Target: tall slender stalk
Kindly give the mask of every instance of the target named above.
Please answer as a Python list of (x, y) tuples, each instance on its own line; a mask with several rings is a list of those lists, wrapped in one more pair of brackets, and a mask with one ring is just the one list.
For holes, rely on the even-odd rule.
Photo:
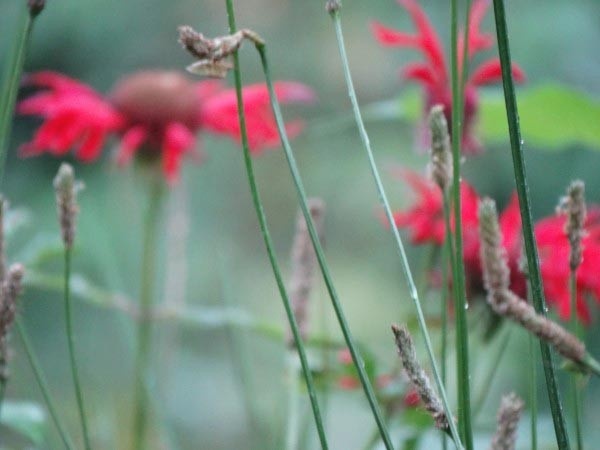
[[(424, 316), (417, 291), (401, 237), (394, 220), (392, 211), (376, 164), (368, 135), (365, 128), (352, 79), (345, 47), (339, 9), (335, 9), (330, 13), (333, 21), (345, 78), (357, 126), (369, 163), (372, 175), (375, 182), (380, 201), (383, 207), (398, 250), (402, 265), (403, 272), (407, 282), (410, 294), (417, 311), (417, 317), (427, 350), (437, 387), (442, 399), (443, 406), (447, 417), (453, 417), (451, 412), (442, 380), (440, 376)], [(454, 420), (449, 420), (450, 431), (457, 447), (462, 447)]]
[(70, 246), (65, 246), (64, 253), (64, 292), (65, 314), (66, 330), (68, 345), (70, 365), (77, 403), (78, 410), (82, 431), (85, 449), (90, 450), (91, 446), (86, 418), (83, 395), (80, 379), (75, 350), (71, 304), (70, 280), (71, 272), (71, 252), (72, 250)]
[[(531, 210), (524, 157), (522, 148), (523, 144), (521, 137), (515, 91), (511, 68), (511, 60), (504, 4), (504, 0), (493, 0), (496, 29), (501, 64), (503, 85), (516, 186), (519, 202), (530, 283), (534, 307), (538, 314), (546, 315), (546, 304), (543, 292), (537, 249), (535, 243)], [(570, 446), (558, 386), (552, 354), (548, 343), (540, 341), (542, 361), (558, 447), (562, 450), (569, 450)]]
[[(459, 70), (458, 41), (458, 9), (457, 0), (451, 0), (451, 61), (452, 83), (452, 103), (451, 130), (453, 161), (453, 179), (452, 192), (455, 224), (454, 239), (453, 279), (456, 329), (458, 415), (461, 437), (467, 450), (473, 450), (473, 444), (471, 418), (468, 331), (466, 313), (467, 303), (465, 287), (462, 234), (460, 182), (461, 148), (463, 109), (463, 83), (467, 68), (467, 54), (463, 55), (463, 68)], [(467, 35), (464, 41), (468, 41)]]
[[(255, 179), (253, 164), (249, 149), (242, 91), (242, 80), (238, 53), (236, 50), (233, 54), (235, 85), (242, 145), (245, 165), (252, 198), (267, 252), (293, 336), (295, 345), (300, 359), (304, 379), (306, 383), (320, 443), (323, 450), (328, 449), (328, 445), (315, 388), (314, 383), (308, 362), (306, 352), (284, 283), (275, 254), (262, 203)], [(237, 30), (233, 5), (233, 0), (226, 0), (226, 4), (230, 33), (234, 34)]]
[(143, 450), (145, 446), (145, 440), (149, 402), (146, 380), (150, 364), (152, 337), (152, 321), (150, 317), (155, 295), (156, 268), (158, 232), (163, 199), (164, 182), (158, 174), (153, 172), (150, 186), (149, 199), (144, 225), (140, 287), (139, 313), (137, 329), (137, 339), (136, 358), (134, 371), (135, 395), (134, 399), (133, 446), (134, 450)]
[(39, 387), (51, 417), (67, 450), (75, 450), (75, 447), (62, 422), (58, 414), (45, 377), (38, 360), (35, 354), (25, 328), (20, 318), (17, 317), (15, 325), (27, 357), (30, 364)]
[[(570, 375), (571, 381), (573, 408), (573, 418), (575, 426), (577, 450), (583, 450), (583, 438), (581, 426), (581, 402), (578, 384), (579, 374), (575, 373)], [(569, 278), (570, 294), (571, 318), (571, 331), (575, 336), (580, 337), (577, 315), (577, 286), (576, 269), (571, 269)]]
[[(447, 238), (445, 244), (442, 250), (441, 262), (442, 274), (442, 285), (441, 306), (441, 319), (442, 323), (441, 334), (441, 376), (442, 384), (446, 389), (447, 381), (447, 364), (448, 342), (448, 316), (449, 294), (449, 289), (448, 270), (451, 266), (452, 248), (452, 243)], [(446, 450), (448, 444), (446, 435), (442, 433), (442, 449)]]
[(534, 336), (528, 333), (529, 352), (530, 364), (529, 373), (530, 371), (530, 379), (529, 386), (531, 418), (530, 426), (531, 440), (531, 450), (538, 450), (537, 437), (537, 361), (534, 342)]
[(19, 31), (15, 41), (15, 46), (12, 51), (6, 69), (0, 92), (0, 183), (2, 182), (6, 157), (11, 131), (11, 125), (21, 76), (28, 47), (30, 42), (35, 19), (43, 7), (43, 2), (29, 2), (34, 3), (23, 9), (23, 17), (18, 27)]

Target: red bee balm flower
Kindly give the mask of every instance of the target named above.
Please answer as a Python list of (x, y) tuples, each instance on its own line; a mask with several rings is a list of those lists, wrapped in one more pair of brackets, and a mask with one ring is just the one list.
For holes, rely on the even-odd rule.
[[(397, 0), (411, 15), (417, 29), (416, 35), (394, 30), (374, 21), (371, 25), (372, 31), (378, 42), (384, 46), (414, 48), (420, 50), (426, 58), (426, 62), (412, 63), (407, 65), (402, 72), (403, 77), (421, 84), (425, 94), (424, 110), (426, 115), (434, 104), (443, 104), (447, 122), (451, 124), (452, 100), (452, 92), (442, 45), (439, 37), (416, 0)], [(462, 147), (465, 153), (473, 154), (481, 151), (481, 146), (473, 134), (473, 128), (479, 102), (477, 90), (478, 86), (501, 82), (501, 69), (499, 59), (495, 58), (483, 63), (473, 71), (466, 83), (465, 96)], [(470, 61), (477, 52), (491, 48), (493, 44), (493, 35), (480, 32), (480, 26), (489, 5), (489, 0), (475, 0), (471, 8), (469, 28), (467, 35), (468, 55)], [(524, 73), (515, 64), (512, 68), (514, 79), (519, 82), (524, 81)], [(464, 35), (461, 35), (458, 43), (459, 67), (463, 58)], [(422, 127), (423, 135), (426, 127)], [(421, 143), (427, 148), (426, 142)]]
[[(163, 71), (141, 71), (125, 77), (116, 83), (109, 96), (105, 98), (86, 85), (55, 72), (41, 72), (26, 76), (24, 83), (44, 89), (19, 103), (18, 113), (42, 116), (45, 120), (30, 142), (21, 146), (21, 154), (26, 157), (46, 152), (61, 156), (74, 147), (76, 157), (86, 163), (98, 158), (107, 137), (114, 133), (120, 136), (121, 140), (117, 155), (117, 163), (124, 166), (142, 149), (161, 155), (165, 177), (171, 184), (177, 180), (182, 156), (193, 151), (196, 133), (201, 130), (229, 136), (239, 141), (240, 137), (235, 90), (224, 89), (220, 82), (211, 80), (195, 83), (177, 72)], [(243, 93), (250, 148), (253, 154), (258, 154), (267, 148), (277, 146), (279, 142), (275, 121), (270, 109), (267, 86), (258, 84), (245, 87)], [(281, 102), (312, 102), (316, 97), (310, 88), (296, 82), (280, 82), (275, 84), (276, 95)], [(291, 138), (302, 130), (302, 122), (294, 121), (286, 126)]]

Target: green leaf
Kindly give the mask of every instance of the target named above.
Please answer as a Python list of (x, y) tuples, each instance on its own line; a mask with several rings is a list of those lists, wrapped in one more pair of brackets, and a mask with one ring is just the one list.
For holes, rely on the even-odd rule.
[(2, 416), (1, 423), (23, 435), (37, 445), (41, 445), (43, 443), (46, 430), (46, 413), (38, 404), (29, 402), (19, 402), (5, 401), (2, 408)]
[[(546, 84), (520, 90), (517, 95), (522, 136), (528, 146), (532, 145), (546, 150), (558, 150), (573, 145), (581, 145), (600, 151), (600, 101), (568, 87), (555, 84)], [(482, 93), (477, 132), (484, 141), (508, 141), (508, 133), (504, 101), (501, 91)]]

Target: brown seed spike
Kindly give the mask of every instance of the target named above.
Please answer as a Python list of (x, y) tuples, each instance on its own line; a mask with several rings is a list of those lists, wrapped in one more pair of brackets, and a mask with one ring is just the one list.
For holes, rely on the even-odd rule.
[(0, 382), (5, 383), (8, 378), (8, 363), (10, 355), (10, 350), (8, 344), (9, 333), (15, 320), (17, 309), (16, 303), (21, 291), (22, 283), (22, 279), (24, 275), (24, 267), (20, 264), (14, 264), (9, 269), (5, 279), (2, 283), (0, 289)]
[(54, 187), (56, 196), (57, 210), (63, 242), (67, 248), (71, 248), (74, 240), (76, 224), (76, 216), (78, 212), (77, 197), (77, 193), (82, 187), (81, 183), (77, 182), (75, 179), (73, 167), (69, 164), (63, 163), (59, 168), (58, 172), (54, 180)]
[(497, 428), (491, 444), (490, 450), (514, 450), (516, 443), (516, 434), (520, 417), (525, 404), (515, 393), (511, 393), (502, 397), (497, 416)]

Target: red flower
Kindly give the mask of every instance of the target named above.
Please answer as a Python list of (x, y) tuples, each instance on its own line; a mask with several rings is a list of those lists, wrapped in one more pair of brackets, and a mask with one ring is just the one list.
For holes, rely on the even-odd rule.
[[(407, 211), (397, 212), (394, 216), (396, 225), (400, 228), (408, 228), (411, 233), (411, 241), (415, 244), (430, 243), (436, 245), (442, 245), (445, 238), (445, 228), (443, 214), (442, 194), (440, 188), (434, 183), (425, 177), (410, 171), (403, 171), (402, 176), (417, 194), (417, 200)], [(472, 186), (463, 181), (461, 185), (461, 214), (463, 237), (463, 255), (465, 267), (465, 274), (470, 292), (481, 292), (483, 288), (482, 272), (480, 257), (480, 242), (478, 234), (479, 217), (478, 219), (479, 196)], [(499, 217), (500, 225), (503, 236), (503, 244), (507, 252), (509, 266), (511, 270), (511, 290), (520, 295), (524, 295), (526, 291), (524, 278), (518, 269), (521, 249), (521, 224), (517, 196), (513, 195), (507, 207)], [(451, 221), (451, 226), (454, 230), (453, 215)]]
[[(121, 140), (117, 155), (117, 164), (127, 164), (140, 150), (161, 155), (164, 175), (170, 183), (177, 180), (182, 156), (193, 151), (196, 133), (201, 130), (227, 135), (239, 141), (240, 136), (234, 89), (224, 89), (219, 82), (209, 81), (193, 82), (177, 72), (161, 71), (141, 71), (121, 79), (107, 97), (103, 97), (91, 88), (75, 80), (54, 72), (41, 72), (27, 76), (24, 83), (44, 89), (19, 103), (18, 110), (21, 114), (42, 116), (45, 120), (30, 142), (21, 147), (21, 155), (29, 156), (47, 152), (56, 155), (63, 155), (73, 148), (76, 157), (85, 162), (97, 159), (108, 135), (119, 134)], [(279, 141), (275, 121), (270, 109), (266, 85), (252, 85), (244, 88), (243, 93), (251, 152), (257, 154), (266, 148), (276, 146)], [(281, 102), (311, 102), (315, 94), (306, 86), (292, 82), (280, 82), (275, 85), (276, 94)], [(298, 135), (303, 123), (296, 121), (287, 125), (290, 136)]]
[[(564, 229), (566, 217), (556, 215), (544, 219), (538, 222), (535, 227), (535, 234), (539, 252), (541, 273), (544, 284), (544, 293), (549, 304), (557, 308), (557, 312), (562, 319), (569, 320), (571, 313), (571, 307), (569, 287), (569, 279), (570, 275), (569, 260), (570, 246)], [(598, 267), (600, 267), (600, 207), (590, 207), (585, 225), (587, 233), (582, 242), (583, 250), (583, 260), (577, 271), (577, 312), (580, 319), (587, 325), (591, 319), (586, 300), (590, 295), (600, 300), (600, 277), (598, 277)]]
[[(406, 47), (420, 50), (427, 61), (408, 64), (402, 71), (403, 77), (421, 84), (425, 94), (425, 115), (434, 104), (443, 104), (447, 121), (451, 124), (452, 100), (451, 84), (440, 38), (416, 0), (397, 0), (411, 15), (417, 29), (416, 35), (394, 30), (374, 21), (371, 25), (373, 34), (379, 43), (388, 47)], [(477, 153), (482, 149), (474, 135), (473, 128), (479, 102), (477, 90), (478, 86), (501, 82), (500, 60), (496, 58), (484, 62), (472, 72), (466, 83), (462, 143), (462, 147), (465, 153)], [(489, 0), (475, 0), (470, 11), (470, 21), (467, 39), (469, 61), (478, 52), (491, 48), (493, 44), (493, 35), (480, 32), (480, 26), (489, 4)], [(519, 82), (524, 80), (524, 74), (516, 64), (512, 69), (515, 80)], [(463, 57), (464, 33), (458, 42), (459, 68)]]

